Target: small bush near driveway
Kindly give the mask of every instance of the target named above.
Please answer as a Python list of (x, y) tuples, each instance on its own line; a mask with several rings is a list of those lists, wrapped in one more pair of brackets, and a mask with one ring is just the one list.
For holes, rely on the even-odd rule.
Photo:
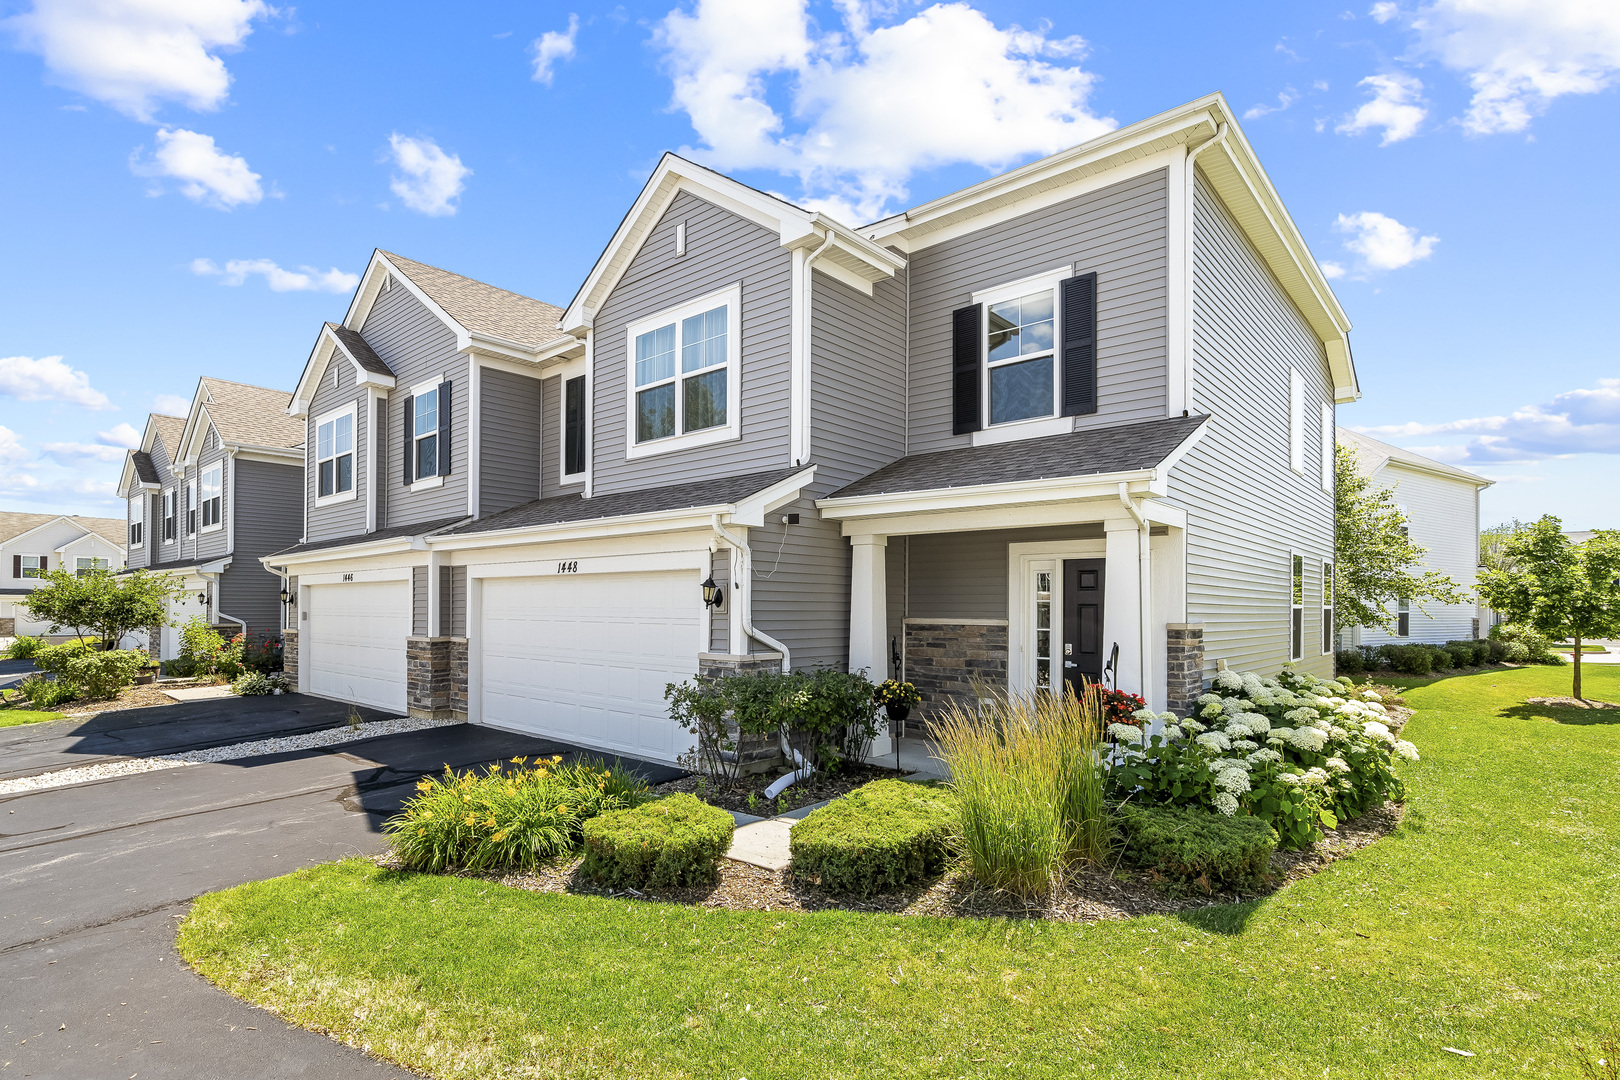
[(1248, 893), (1265, 885), (1278, 834), (1259, 817), (1227, 817), (1199, 809), (1125, 804), (1115, 811), (1115, 821), (1124, 842), (1125, 860), (1133, 865), (1158, 872), (1168, 879), (1195, 884), (1206, 892), (1229, 889)]
[(677, 794), (630, 809), (607, 812), (584, 823), (585, 859), (580, 870), (595, 883), (611, 888), (686, 887), (713, 884), (719, 880), (719, 862), (730, 846), (735, 826), (731, 813), (708, 805), (691, 795)]
[(808, 815), (791, 830), (790, 845), (793, 873), (813, 879), (828, 892), (846, 892), (864, 896), (906, 888), (940, 872), (948, 860), (958, 812), (956, 800), (948, 790), (932, 785), (890, 779), (874, 781)]

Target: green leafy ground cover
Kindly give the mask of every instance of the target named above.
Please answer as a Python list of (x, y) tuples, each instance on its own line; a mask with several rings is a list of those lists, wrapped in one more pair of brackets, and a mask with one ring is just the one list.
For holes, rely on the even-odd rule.
[[(1084, 925), (859, 915), (740, 912), (512, 890), (476, 879), (388, 872), (354, 859), (201, 898), (179, 933), (182, 955), (215, 983), (294, 1020), (436, 1077), (692, 1077), (715, 1078), (1187, 1076), (1240, 1078), (1577, 1076), (1573, 1044), (1593, 1046), (1620, 1021), (1620, 798), (1620, 713), (1524, 706), (1524, 698), (1568, 692), (1561, 669), (1529, 668), (1402, 682), (1418, 714), (1406, 731), (1424, 757), (1402, 768), (1410, 786), (1406, 817), (1393, 835), (1263, 900), (1124, 922)], [(1589, 696), (1620, 700), (1620, 667), (1591, 671)]]

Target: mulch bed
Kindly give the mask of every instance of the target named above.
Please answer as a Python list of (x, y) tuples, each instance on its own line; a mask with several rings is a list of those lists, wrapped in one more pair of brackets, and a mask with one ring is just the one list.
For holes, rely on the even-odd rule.
[(659, 796), (679, 792), (696, 795), (709, 804), (729, 811), (763, 817), (773, 816), (807, 805), (840, 797), (871, 781), (901, 775), (890, 769), (847, 763), (835, 773), (814, 773), (788, 787), (776, 803), (765, 798), (765, 788), (785, 772), (785, 768), (742, 778), (729, 785), (691, 775), (654, 787), (653, 792)]
[(58, 711), (63, 711), (65, 719), (86, 719), (100, 713), (152, 707), (174, 705), (175, 701), (164, 693), (164, 689), (174, 689), (199, 685), (195, 680), (170, 680), (165, 682), (143, 685), (132, 685), (123, 688), (116, 698), (99, 700), (76, 699), (58, 706)]
[(1570, 697), (1537, 697), (1526, 699), (1526, 704), (1549, 707), (1574, 708), (1596, 710), (1620, 709), (1620, 703), (1615, 703), (1591, 699), (1585, 699)]

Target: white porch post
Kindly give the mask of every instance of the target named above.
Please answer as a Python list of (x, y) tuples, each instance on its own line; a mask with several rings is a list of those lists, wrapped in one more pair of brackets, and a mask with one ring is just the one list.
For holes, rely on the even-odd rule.
[(1107, 520), (1106, 537), (1104, 599), (1104, 658), (1117, 643), (1119, 650), (1115, 671), (1118, 689), (1152, 699), (1141, 685), (1140, 649), (1142, 636), (1141, 547), (1136, 521), (1126, 518)]
[[(883, 535), (859, 534), (850, 537), (852, 548), (852, 570), (850, 592), (849, 670), (853, 672), (865, 669), (875, 683), (888, 678), (888, 663), (886, 650), (887, 626), (886, 598), (887, 594), (886, 551), (887, 537)], [(892, 751), (886, 719), (879, 715), (879, 732), (871, 749), (874, 755), (882, 755)]]

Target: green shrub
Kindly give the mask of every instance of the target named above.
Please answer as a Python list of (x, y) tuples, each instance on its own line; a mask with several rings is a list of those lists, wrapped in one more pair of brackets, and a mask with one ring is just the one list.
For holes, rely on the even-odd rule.
[(1356, 676), (1364, 673), (1367, 669), (1367, 659), (1360, 648), (1351, 648), (1335, 652), (1335, 664), (1336, 674), (1341, 675)]
[(1454, 668), (1466, 668), (1475, 666), (1474, 651), (1470, 645), (1456, 645), (1448, 644), (1441, 649), (1450, 659)]
[(1490, 642), (1481, 640), (1456, 640), (1445, 643), (1446, 651), (1451, 652), (1459, 667), (1478, 667), (1490, 662)]
[(1518, 643), (1524, 646), (1524, 655), (1522, 659), (1509, 661), (1556, 665), (1563, 662), (1563, 658), (1551, 649), (1551, 643), (1547, 637), (1529, 627), (1504, 623), (1490, 628), (1490, 639), (1504, 643), (1508, 647), (1507, 651), (1512, 654), (1518, 653), (1511, 646)]
[(90, 651), (68, 659), (59, 677), (81, 689), (86, 697), (94, 700), (113, 699), (123, 687), (131, 684), (136, 674), (147, 662), (146, 653), (135, 650), (112, 650), (104, 652)]
[(1447, 650), (1431, 646), (1419, 646), (1427, 651), (1431, 660), (1432, 669), (1436, 671), (1443, 671), (1450, 670), (1457, 666), (1453, 657)]
[(31, 659), (37, 654), (38, 650), (45, 646), (44, 638), (24, 636), (15, 637), (4, 653), (4, 659)]
[(479, 776), (474, 770), (459, 774), (447, 767), (442, 777), (419, 780), (416, 795), (406, 802), (401, 813), (384, 824), (396, 856), (406, 868), (431, 871), (459, 868), (478, 870), (531, 868), (552, 857), (573, 850), (581, 838), (584, 823), (602, 812), (638, 805), (649, 797), (645, 783), (616, 765), (610, 768), (598, 762), (562, 764), (560, 757), (538, 760), (529, 768), (526, 758), (513, 758), (509, 769), (498, 763)]
[(1132, 865), (1153, 870), (1168, 878), (1197, 885), (1209, 893), (1221, 889), (1250, 892), (1264, 885), (1270, 873), (1270, 860), (1278, 839), (1272, 827), (1258, 817), (1228, 817), (1197, 809), (1125, 804), (1117, 809), (1115, 817), (1123, 841), (1124, 859)]
[(36, 667), (40, 670), (60, 677), (65, 674), (67, 664), (74, 659), (94, 652), (94, 647), (86, 641), (75, 639), (56, 645), (44, 645), (37, 649), (32, 657)]
[(1528, 662), (1530, 654), (1529, 648), (1523, 642), (1512, 641), (1501, 643), (1504, 660), (1509, 663), (1520, 664)]
[(265, 674), (257, 671), (248, 671), (235, 680), (231, 687), (232, 692), (240, 696), (259, 696), (288, 691), (287, 682), (280, 673)]
[(79, 689), (69, 682), (48, 680), (40, 676), (33, 676), (23, 680), (17, 688), (35, 709), (47, 710), (52, 709), (58, 705), (72, 700), (79, 696)]
[(687, 794), (675, 794), (634, 808), (610, 811), (585, 822), (583, 831), (586, 854), (581, 871), (594, 882), (611, 888), (686, 887), (713, 884), (719, 880), (719, 863), (730, 846), (735, 826), (731, 814)]
[(794, 826), (789, 837), (793, 872), (817, 880), (824, 890), (868, 895), (896, 890), (921, 882), (941, 870), (948, 859), (950, 842), (957, 822), (957, 800), (945, 788), (893, 779), (873, 781), (815, 811)]
[(1489, 639), (1485, 643), (1487, 650), (1487, 661), (1492, 664), (1501, 663), (1506, 659), (1506, 643), (1496, 639)]
[(174, 659), (162, 661), (161, 667), (164, 675), (173, 678), (190, 678), (196, 674), (196, 663), (188, 657), (178, 657)]
[(1434, 651), (1425, 646), (1416, 644), (1406, 645), (1386, 645), (1381, 647), (1381, 651), (1390, 667), (1401, 673), (1416, 676), (1428, 675), (1434, 668), (1436, 656)]

